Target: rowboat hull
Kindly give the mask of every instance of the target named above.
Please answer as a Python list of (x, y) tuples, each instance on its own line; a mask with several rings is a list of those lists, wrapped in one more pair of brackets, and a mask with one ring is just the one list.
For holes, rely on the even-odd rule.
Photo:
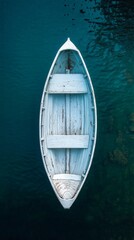
[(97, 129), (97, 118), (95, 97), (91, 79), (83, 59), (79, 51), (73, 43), (68, 39), (59, 50), (53, 62), (47, 77), (42, 96), (40, 111), (39, 134), (40, 132), (40, 145), (42, 158), (46, 172), (56, 195), (64, 208), (70, 208), (73, 203), (76, 199), (85, 181), (91, 165), (95, 149)]

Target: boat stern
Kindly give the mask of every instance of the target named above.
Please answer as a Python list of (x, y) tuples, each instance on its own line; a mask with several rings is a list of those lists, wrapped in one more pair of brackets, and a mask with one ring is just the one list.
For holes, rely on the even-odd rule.
[(65, 173), (67, 174), (55, 174), (53, 177), (53, 184), (55, 192), (61, 204), (64, 208), (69, 209), (72, 205), (75, 200), (80, 187), (81, 181), (81, 177), (82, 176), (73, 174), (69, 174)]
[(75, 200), (76, 199), (65, 199), (59, 198), (59, 200), (64, 209), (70, 209), (70, 208)]

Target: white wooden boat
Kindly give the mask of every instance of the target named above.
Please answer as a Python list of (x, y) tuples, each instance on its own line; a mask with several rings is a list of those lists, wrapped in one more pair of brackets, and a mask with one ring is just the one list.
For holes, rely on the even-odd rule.
[(84, 183), (92, 163), (96, 143), (97, 123), (96, 102), (91, 79), (86, 66), (80, 52), (72, 42), (68, 39), (59, 50), (53, 62), (47, 77), (43, 92), (40, 109), (40, 120), (39, 125), (41, 154), (46, 172), (56, 195), (64, 208), (70, 208), (73, 203), (76, 199)]

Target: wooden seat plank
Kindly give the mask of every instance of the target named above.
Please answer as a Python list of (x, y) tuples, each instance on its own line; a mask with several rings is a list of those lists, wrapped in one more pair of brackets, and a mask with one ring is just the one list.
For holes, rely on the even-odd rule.
[(56, 94), (58, 93), (62, 94), (66, 93), (70, 94), (74, 93), (73, 94), (87, 93), (87, 88), (85, 80), (83, 75), (81, 74), (54, 74), (50, 80), (48, 86), (47, 92), (52, 94)]
[(48, 135), (47, 138), (47, 147), (50, 148), (88, 148), (89, 136), (90, 135)]
[(56, 174), (54, 175), (53, 176), (53, 180), (70, 180), (81, 181), (81, 175), (73, 174)]

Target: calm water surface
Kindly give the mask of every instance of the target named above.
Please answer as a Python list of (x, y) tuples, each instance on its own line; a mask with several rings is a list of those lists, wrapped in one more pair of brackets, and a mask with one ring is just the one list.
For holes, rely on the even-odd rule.
[[(0, 240), (21, 240), (64, 239), (117, 240), (134, 240), (134, 120), (134, 5), (133, 1), (117, 0), (83, 0), (79, 1), (73, 0), (22, 0), (0, 0), (0, 74), (1, 92), (0, 96), (1, 110), (0, 151)], [(98, 113), (98, 135), (96, 149), (92, 167), (86, 182), (77, 200), (70, 210), (66, 211), (61, 207), (52, 190), (44, 170), (40, 154), (38, 134), (39, 105), (46, 76), (58, 48), (66, 41), (68, 36), (81, 51), (91, 75), (96, 97)]]

